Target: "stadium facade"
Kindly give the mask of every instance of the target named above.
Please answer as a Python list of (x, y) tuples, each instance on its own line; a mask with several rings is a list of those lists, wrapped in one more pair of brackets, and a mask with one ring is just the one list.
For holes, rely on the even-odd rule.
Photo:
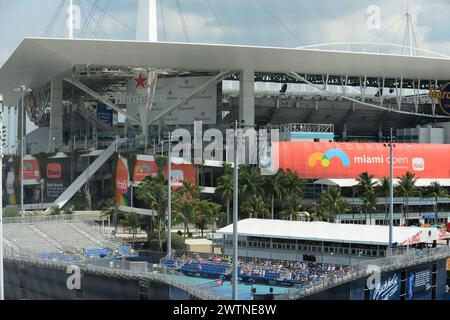
[[(359, 201), (350, 195), (359, 174), (367, 170), (378, 179), (388, 176), (388, 149), (384, 144), (391, 128), (396, 128), (395, 176), (411, 171), (415, 173), (422, 187), (436, 181), (446, 188), (450, 187), (450, 167), (445, 158), (450, 144), (449, 58), (416, 51), (416, 55), (406, 55), (332, 50), (321, 48), (286, 48), (157, 42), (154, 24), (147, 23), (148, 29), (139, 31), (139, 41), (25, 38), (0, 70), (0, 93), (6, 106), (17, 106), (19, 120), (25, 116), (18, 106), (25, 105), (25, 112), (38, 129), (26, 136), (18, 120), (18, 150), (27, 150), (22, 169), (14, 153), (5, 158), (4, 204), (18, 205), (20, 169), (24, 177), (25, 209), (44, 210), (54, 205), (62, 208), (83, 188), (89, 193), (92, 208), (100, 208), (108, 196), (116, 197), (121, 210), (139, 210), (140, 214), (153, 215), (152, 211), (141, 208), (134, 191), (145, 178), (156, 171), (155, 155), (164, 154), (166, 136), (176, 129), (186, 129), (196, 139), (194, 122), (201, 122), (204, 129), (216, 129), (226, 137), (226, 131), (236, 120), (246, 128), (279, 130), (281, 140), (270, 145), (279, 159), (279, 168), (296, 171), (306, 182), (304, 205), (311, 206), (330, 185), (341, 186), (349, 202), (355, 207)], [(425, 257), (413, 255), (401, 265), (386, 256), (386, 238), (376, 242), (377, 234), (368, 242), (338, 238), (305, 239), (299, 236), (288, 241), (280, 234), (256, 235), (248, 232), (243, 240), (246, 246), (272, 246), (273, 239), (284, 240), (275, 243), (278, 256), (271, 252), (271, 259), (288, 259), (291, 246), (297, 251), (292, 259), (298, 260), (312, 257), (312, 247), (321, 252), (324, 263), (360, 264), (360, 251), (370, 252), (371, 260), (384, 257), (383, 288), (396, 288), (386, 293), (393, 299), (439, 299), (443, 297), (444, 265), (449, 253), (440, 251)], [(38, 266), (39, 262), (25, 256), (15, 260), (13, 253), (6, 266), (10, 299), (55, 298), (51, 293), (40, 290), (49, 280), (45, 267), (59, 270), (53, 279), (63, 280), (64, 264)], [(125, 278), (123, 295), (105, 296), (101, 292), (117, 293), (109, 280), (117, 276), (105, 271), (108, 279), (90, 278), (89, 272), (99, 271), (87, 268), (86, 292), (54, 291), (57, 297), (92, 298), (157, 298), (158, 286), (151, 287), (148, 282), (158, 282), (153, 278), (135, 278), (125, 271), (117, 277)], [(290, 298), (317, 297), (333, 293), (333, 298), (366, 299), (383, 298), (380, 289), (370, 293), (364, 290), (369, 271), (361, 269), (354, 273), (344, 275), (339, 282), (324, 282), (312, 288), (304, 287)], [(205, 159), (202, 165), (194, 165), (182, 158), (174, 159), (174, 184), (187, 180), (197, 182), (205, 197), (213, 197), (217, 180), (223, 173), (224, 162)], [(409, 221), (404, 220), (399, 199), (394, 199), (397, 224), (424, 222), (436, 211), (432, 200), (417, 198), (410, 201)], [(199, 293), (189, 292), (190, 285), (163, 278), (164, 298), (203, 297)], [(354, 212), (336, 217), (338, 222), (386, 225), (388, 220), (386, 213), (377, 213), (369, 218)], [(433, 233), (413, 244), (415, 228), (400, 237), (403, 229), (397, 233), (399, 243), (409, 246), (448, 238)], [(439, 222), (450, 222), (450, 203), (449, 199), (437, 199)], [(31, 89), (21, 101), (15, 89), (23, 85)], [(114, 156), (118, 153), (136, 155), (135, 162), (122, 156)], [(201, 136), (202, 151), (212, 140)], [(228, 246), (225, 227), (223, 242), (225, 254)], [(141, 6), (156, 2), (140, 1)], [(212, 289), (211, 296), (222, 297)], [(41, 229), (30, 228), (42, 236)], [(14, 251), (14, 241), (7, 246)], [(49, 231), (48, 240), (56, 236)], [(146, 9), (151, 12), (157, 10), (151, 6)], [(307, 241), (320, 242), (320, 247)], [(37, 278), (26, 276), (36, 272)]]

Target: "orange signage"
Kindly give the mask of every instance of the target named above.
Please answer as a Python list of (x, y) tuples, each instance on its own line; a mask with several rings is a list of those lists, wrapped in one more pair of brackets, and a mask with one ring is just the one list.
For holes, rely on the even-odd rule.
[[(314, 143), (292, 142), (278, 142), (279, 156), (279, 168), (285, 170), (289, 169), (298, 173), (301, 178), (308, 179), (356, 179), (362, 172), (367, 172), (377, 178), (388, 177), (390, 160), (388, 147), (380, 143)], [(394, 165), (394, 174), (397, 178), (409, 171), (415, 173), (417, 178), (436, 179), (450, 178), (450, 164), (446, 158), (450, 153), (450, 145), (416, 144), (405, 144), (399, 143), (395, 145), (393, 161)]]

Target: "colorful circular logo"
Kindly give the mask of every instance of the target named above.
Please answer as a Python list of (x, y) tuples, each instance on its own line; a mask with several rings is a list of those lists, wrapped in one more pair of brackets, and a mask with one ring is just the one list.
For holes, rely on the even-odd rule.
[(440, 106), (442, 110), (445, 114), (450, 116), (450, 82), (443, 87), (441, 91)]
[(320, 152), (317, 152), (311, 155), (308, 160), (308, 165), (311, 167), (316, 167), (317, 163), (321, 163), (322, 167), (327, 168), (331, 165), (331, 161), (333, 158), (337, 158), (341, 161), (343, 166), (347, 168), (348, 167), (350, 166), (350, 160), (348, 156), (344, 151), (337, 149), (333, 149), (324, 153)]

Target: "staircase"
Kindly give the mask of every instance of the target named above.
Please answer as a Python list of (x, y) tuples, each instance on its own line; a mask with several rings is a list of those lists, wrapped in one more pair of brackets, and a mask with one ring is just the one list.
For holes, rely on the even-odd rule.
[(31, 230), (37, 234), (48, 242), (53, 246), (59, 250), (61, 250), (63, 249), (63, 245), (57, 241), (51, 238), (44, 232), (34, 225), (27, 225), (30, 230)]
[(102, 246), (103, 244), (103, 242), (99, 240), (98, 239), (87, 232), (74, 223), (68, 223), (67, 225), (71, 227), (74, 230), (85, 237), (87, 239), (92, 242), (97, 244), (98, 246)]
[[(114, 153), (116, 149), (116, 142), (113, 142), (107, 149), (103, 151), (93, 163), (67, 188), (55, 202), (54, 205), (60, 207), (58, 208), (63, 208), (67, 203), (96, 173), (111, 157)], [(117, 148), (126, 141), (126, 139), (117, 139)], [(46, 210), (46, 213), (49, 213), (50, 208)]]
[(106, 131), (112, 130), (111, 129), (111, 127), (107, 124), (98, 118), (96, 112), (92, 110), (87, 109), (83, 107), (77, 106), (76, 111), (86, 120), (101, 130)]

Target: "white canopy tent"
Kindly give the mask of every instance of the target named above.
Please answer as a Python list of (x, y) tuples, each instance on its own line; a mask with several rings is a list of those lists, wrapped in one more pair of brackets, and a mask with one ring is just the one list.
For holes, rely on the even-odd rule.
[[(378, 245), (389, 245), (389, 226), (338, 224), (322, 222), (309, 222), (259, 219), (246, 219), (238, 222), (238, 232), (239, 236), (257, 237), (283, 239), (293, 239), (309, 241), (316, 241)], [(427, 243), (450, 237), (450, 233), (434, 228), (404, 227), (394, 227), (394, 242), (403, 245), (410, 245), (416, 243)], [(218, 234), (227, 235), (233, 235), (233, 225), (230, 225), (217, 231)]]

